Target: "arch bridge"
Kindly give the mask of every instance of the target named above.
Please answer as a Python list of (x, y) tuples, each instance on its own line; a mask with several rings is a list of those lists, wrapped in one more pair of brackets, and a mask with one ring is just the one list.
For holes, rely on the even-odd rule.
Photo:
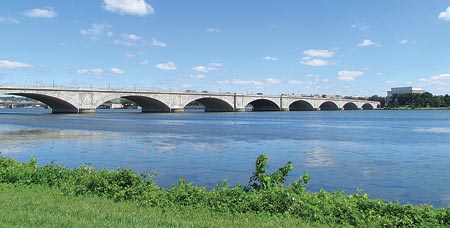
[(92, 113), (96, 111), (97, 107), (110, 100), (117, 98), (124, 98), (136, 103), (142, 108), (142, 112), (183, 112), (185, 107), (193, 102), (201, 103), (205, 108), (205, 112), (240, 112), (248, 110), (257, 111), (303, 111), (326, 110), (370, 110), (379, 108), (380, 103), (372, 101), (325, 98), (306, 97), (293, 95), (253, 95), (237, 93), (219, 93), (197, 92), (188, 91), (184, 92), (120, 89), (73, 88), (61, 87), (14, 86), (0, 86), (0, 94), (21, 96), (34, 99), (46, 104), (51, 108), (53, 113)]

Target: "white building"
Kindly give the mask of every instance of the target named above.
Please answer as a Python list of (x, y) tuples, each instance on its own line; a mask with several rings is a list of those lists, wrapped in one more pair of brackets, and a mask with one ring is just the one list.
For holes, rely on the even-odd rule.
[(389, 91), (387, 91), (387, 97), (389, 97), (393, 95), (394, 94), (414, 93), (416, 93), (421, 94), (427, 92), (420, 88), (414, 88), (411, 86), (408, 87), (399, 87), (391, 88), (391, 90)]

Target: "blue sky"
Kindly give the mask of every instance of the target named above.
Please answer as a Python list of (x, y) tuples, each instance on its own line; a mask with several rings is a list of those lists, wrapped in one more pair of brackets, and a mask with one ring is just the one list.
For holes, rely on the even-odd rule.
[(385, 0), (371, 1), (361, 0), (331, 1), (319, 0), (311, 1), (289, 0), (284, 1), (228, 0), (203, 1), (145, 0), (100, 0), (78, 1), (38, 0), (2, 0), (0, 10), (0, 84), (13, 85), (53, 85), (84, 87), (102, 87), (176, 90), (221, 91), (275, 94), (287, 93), (306, 94), (333, 94), (367, 96), (375, 94), (383, 95), (393, 86), (409, 86), (420, 87), (435, 94), (445, 94), (450, 92), (450, 1), (437, 0), (429, 1), (418, 0), (400, 1)]

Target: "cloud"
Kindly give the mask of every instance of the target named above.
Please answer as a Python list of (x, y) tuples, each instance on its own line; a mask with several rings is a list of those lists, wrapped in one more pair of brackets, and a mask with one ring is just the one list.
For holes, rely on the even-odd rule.
[(86, 74), (101, 75), (103, 72), (104, 71), (100, 68), (96, 68), (92, 69), (82, 69), (76, 70), (76, 73), (79, 74)]
[(373, 46), (377, 44), (375, 43), (369, 39), (366, 39), (364, 40), (360, 43), (357, 45), (360, 47)]
[(399, 43), (403, 45), (407, 44), (409, 41), (409, 40), (404, 39), (399, 42)]
[(204, 30), (207, 32), (213, 33), (217, 33), (221, 32), (221, 30), (217, 28), (208, 28)]
[(206, 76), (202, 74), (198, 74), (196, 75), (191, 75), (188, 77), (192, 78), (197, 79), (202, 79), (206, 77)]
[(361, 31), (366, 31), (370, 29), (370, 26), (363, 24), (359, 23), (361, 24), (353, 24), (352, 23), (351, 28), (354, 29)]
[(330, 63), (328, 61), (320, 59), (310, 59), (309, 57), (305, 57), (299, 62), (302, 64), (316, 67), (325, 66), (329, 65)]
[(356, 79), (356, 78), (361, 76), (365, 74), (364, 73), (360, 71), (349, 71), (345, 70), (343, 71), (339, 71), (338, 74), (338, 79), (344, 81), (351, 81)]
[(138, 63), (141, 65), (148, 65), (149, 63), (149, 61), (147, 60), (143, 60)]
[(320, 50), (310, 49), (303, 52), (306, 55), (313, 57), (330, 58), (334, 56), (335, 54), (334, 52), (327, 50)]
[(290, 80), (289, 79), (288, 84), (295, 85), (299, 85), (303, 84), (303, 82), (299, 80)]
[(118, 68), (111, 68), (110, 71), (115, 74), (123, 74), (126, 73), (122, 70)]
[(0, 24), (20, 24), (20, 21), (18, 19), (11, 17), (0, 17)]
[(24, 15), (25, 16), (33, 18), (53, 18), (57, 16), (56, 10), (55, 12), (52, 8), (47, 8), (39, 9), (37, 8), (35, 9), (28, 10), (23, 13)]
[(277, 61), (278, 59), (278, 58), (271, 56), (266, 56), (262, 59), (269, 61)]
[(123, 33), (120, 40), (114, 40), (114, 44), (122, 45), (127, 46), (146, 45), (149, 45), (157, 47), (165, 47), (168, 45), (165, 43), (160, 41), (155, 38), (153, 38), (151, 42), (147, 40), (143, 37), (136, 34), (130, 33), (125, 33), (124, 35)]
[(97, 40), (101, 38), (102, 37), (109, 37), (113, 36), (113, 33), (109, 31), (108, 31), (111, 27), (111, 25), (107, 24), (92, 24), (91, 28), (87, 29), (82, 29), (80, 30), (80, 34), (87, 36), (91, 39), (93, 40)]
[(395, 81), (391, 80), (386, 80), (385, 83), (389, 85), (392, 85), (396, 83)]
[(194, 71), (205, 73), (207, 73), (213, 71), (217, 71), (220, 69), (218, 68), (222, 66), (222, 64), (218, 63), (211, 63), (207, 66), (195, 66), (191, 69)]
[[(277, 84), (281, 82), (281, 80), (273, 78), (267, 78), (262, 81), (249, 80), (235, 79), (232, 80), (231, 83), (237, 85), (253, 85), (259, 87), (265, 86), (266, 85), (270, 85)], [(229, 82), (227, 81), (226, 81), (227, 83)]]
[(33, 66), (25, 63), (14, 61), (4, 60), (0, 60), (0, 69), (21, 69), (30, 68)]
[(432, 85), (450, 86), (450, 73), (444, 73), (446, 74), (441, 74), (434, 76), (433, 76), (427, 78), (423, 78), (419, 79), (420, 81), (425, 82)]
[(123, 15), (123, 14), (127, 14), (141, 16), (145, 16), (150, 14), (154, 14), (154, 8), (144, 0), (103, 0), (104, 3), (103, 8), (108, 11), (113, 12), (117, 12)]
[(450, 6), (445, 10), (447, 11), (440, 12), (439, 16), (437, 17), (440, 19), (446, 21), (450, 21)]
[(156, 65), (156, 68), (163, 70), (176, 70), (176, 66), (173, 62), (169, 61), (168, 63), (161, 63)]
[(155, 38), (153, 38), (152, 41), (151, 46), (160, 47), (165, 47), (168, 45), (165, 43), (160, 41)]

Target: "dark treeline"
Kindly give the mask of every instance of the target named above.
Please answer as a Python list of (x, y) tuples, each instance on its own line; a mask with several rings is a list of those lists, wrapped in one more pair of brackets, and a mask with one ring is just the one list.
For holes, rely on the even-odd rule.
[(428, 92), (427, 92), (421, 94), (417, 93), (413, 93), (395, 94), (389, 97), (385, 97), (376, 95), (374, 95), (366, 99), (372, 101), (376, 101), (380, 102), (382, 108), (401, 108), (399, 107), (408, 108), (450, 108), (450, 97), (448, 94), (444, 95), (434, 95)]
[(444, 95), (434, 95), (428, 92), (420, 94), (416, 93), (394, 94), (386, 99), (386, 107), (398, 107), (405, 106), (411, 108), (428, 108), (426, 107), (439, 108), (450, 107), (450, 97), (448, 94)]

